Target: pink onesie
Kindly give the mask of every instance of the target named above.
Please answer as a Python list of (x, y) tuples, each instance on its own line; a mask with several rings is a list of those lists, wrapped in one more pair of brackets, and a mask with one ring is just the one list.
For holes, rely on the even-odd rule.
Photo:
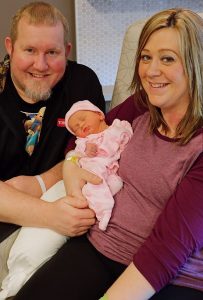
[[(111, 212), (114, 205), (114, 201), (113, 197), (121, 188), (123, 184), (121, 178), (117, 174), (119, 166), (118, 162), (121, 153), (132, 136), (133, 132), (130, 123), (116, 119), (111, 126), (110, 126), (104, 131), (97, 134), (91, 134), (84, 138), (77, 137), (75, 151), (81, 153), (82, 157), (78, 160), (81, 167), (96, 174), (103, 179), (102, 183), (98, 185), (88, 183), (84, 186), (82, 191), (89, 203), (89, 207), (95, 211), (99, 224), (99, 228), (102, 230), (106, 230), (107, 225), (111, 216)], [(93, 157), (87, 157), (85, 153), (86, 145), (88, 143), (94, 143), (98, 146), (97, 156)]]

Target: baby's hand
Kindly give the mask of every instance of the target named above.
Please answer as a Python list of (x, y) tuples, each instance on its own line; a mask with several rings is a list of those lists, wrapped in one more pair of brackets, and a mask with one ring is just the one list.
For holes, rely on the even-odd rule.
[(89, 157), (95, 157), (97, 155), (97, 151), (98, 149), (96, 144), (92, 143), (86, 143), (86, 145), (85, 154)]

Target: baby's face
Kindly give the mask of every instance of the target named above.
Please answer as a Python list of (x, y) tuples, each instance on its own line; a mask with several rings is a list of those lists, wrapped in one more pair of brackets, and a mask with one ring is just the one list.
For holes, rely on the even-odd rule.
[(80, 110), (75, 113), (69, 118), (68, 125), (77, 137), (81, 137), (83, 138), (91, 134), (99, 133), (99, 132), (103, 131), (104, 117), (102, 113), (85, 110)]

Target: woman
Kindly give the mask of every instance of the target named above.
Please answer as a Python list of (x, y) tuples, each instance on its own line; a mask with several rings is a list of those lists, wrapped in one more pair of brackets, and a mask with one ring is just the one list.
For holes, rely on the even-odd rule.
[[(58, 252), (52, 260), (44, 265), (15, 298), (16, 300), (29, 299), (69, 299), (73, 300), (88, 299), (96, 300), (106, 292), (104, 299), (112, 300), (163, 299), (188, 299), (197, 300), (203, 298), (203, 200), (203, 132), (202, 128), (203, 122), (203, 21), (197, 14), (185, 9), (170, 9), (156, 14), (150, 18), (142, 30), (137, 51), (134, 77), (132, 86), (135, 90), (135, 97), (131, 97), (108, 114), (108, 120), (112, 121), (115, 117), (133, 121), (134, 135), (121, 156), (119, 174), (124, 182), (124, 187), (115, 197), (115, 204), (112, 216), (106, 231), (99, 231), (97, 223), (93, 225), (87, 236), (73, 238)], [(69, 161), (69, 195), (80, 197), (80, 188), (85, 181), (94, 182), (94, 177)]]

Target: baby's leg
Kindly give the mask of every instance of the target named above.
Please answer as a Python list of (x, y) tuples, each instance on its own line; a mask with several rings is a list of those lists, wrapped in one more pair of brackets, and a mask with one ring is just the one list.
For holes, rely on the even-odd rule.
[(108, 185), (107, 184), (104, 179), (102, 183), (98, 185), (95, 185), (88, 183), (84, 186), (82, 191), (84, 196), (88, 199), (89, 207), (95, 211), (97, 219), (98, 219), (99, 223), (99, 228), (102, 230), (106, 230), (107, 225), (111, 216), (112, 209), (114, 205), (114, 200)]
[(109, 187), (113, 196), (123, 187), (123, 182), (121, 178), (121, 177), (116, 174), (110, 174), (107, 178), (106, 180)]

